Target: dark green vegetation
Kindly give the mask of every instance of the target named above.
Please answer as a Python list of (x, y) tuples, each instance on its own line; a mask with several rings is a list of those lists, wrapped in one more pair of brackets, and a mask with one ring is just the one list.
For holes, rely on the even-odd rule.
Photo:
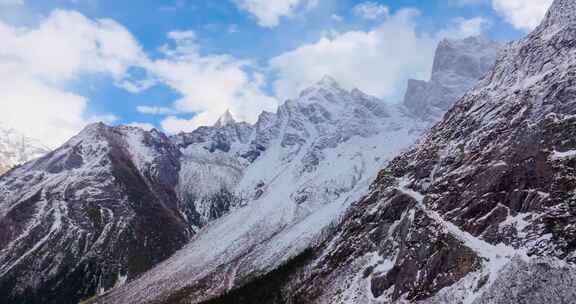
[[(283, 290), (285, 283), (289, 281), (290, 277), (295, 274), (315, 258), (314, 249), (308, 249), (294, 258), (293, 258), (277, 269), (250, 282), (240, 288), (232, 290), (221, 296), (202, 303), (203, 304), (254, 304), (252, 303), (267, 304), (302, 303), (305, 301), (297, 298), (287, 297)], [(182, 302), (173, 302), (172, 304), (178, 304)]]

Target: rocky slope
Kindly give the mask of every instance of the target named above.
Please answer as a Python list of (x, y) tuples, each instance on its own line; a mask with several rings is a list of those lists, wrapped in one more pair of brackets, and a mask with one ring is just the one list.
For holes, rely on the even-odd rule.
[(177, 195), (174, 189), (178, 181), (180, 153), (165, 135), (155, 131), (149, 132), (127, 127), (111, 128), (100, 123), (88, 127), (60, 148), (39, 159), (21, 166), (5, 174), (0, 181), (0, 248), (0, 303), (73, 303), (85, 297), (120, 284), (143, 272), (181, 247), (189, 238), (191, 230), (178, 209)]
[[(576, 295), (573, 287), (576, 282), (576, 208), (576, 140), (576, 3), (571, 0), (555, 0), (543, 24), (525, 38), (507, 46), (488, 75), (471, 91), (467, 92), (418, 145), (396, 158), (382, 171), (365, 196), (351, 207), (347, 215), (312, 246), (277, 269), (207, 303), (502, 303), (575, 303)], [(157, 303), (189, 303), (189, 299)], [(254, 286), (266, 286), (255, 292)]]
[(4, 173), (15, 166), (25, 163), (48, 153), (49, 149), (45, 147), (36, 140), (24, 136), (15, 130), (3, 127), (0, 123), (0, 175)]
[[(377, 172), (397, 153), (412, 143), (435, 117), (420, 118), (406, 105), (388, 105), (357, 90), (345, 91), (332, 79), (327, 77), (301, 94), (297, 100), (287, 102), (279, 108), (278, 113), (263, 113), (256, 125), (252, 127), (252, 137), (242, 135), (250, 133), (250, 126), (227, 123), (225, 130), (226, 136), (218, 136), (206, 128), (193, 133), (178, 136), (184, 154), (195, 156), (210, 153), (220, 155), (219, 165), (227, 170), (224, 174), (212, 164), (202, 173), (197, 173), (207, 158), (186, 167), (183, 172), (191, 171), (195, 177), (211, 175), (220, 186), (210, 193), (220, 193), (231, 185), (237, 204), (243, 207), (217, 220), (204, 229), (182, 250), (135, 281), (97, 299), (96, 303), (197, 303), (225, 293), (249, 282), (261, 275), (270, 273), (314, 244), (322, 233), (367, 191)], [(227, 114), (222, 121), (231, 121)], [(497, 45), (490, 42), (489, 47)]]
[[(241, 286), (262, 274), (270, 273), (314, 244), (325, 229), (365, 193), (379, 171), (392, 157), (415, 141), (430, 124), (433, 117), (421, 118), (408, 106), (387, 104), (356, 89), (349, 91), (342, 88), (329, 76), (279, 107), (276, 113), (263, 112), (254, 125), (234, 121), (229, 111), (215, 124), (169, 138), (155, 130), (149, 132), (129, 127), (108, 127), (102, 124), (92, 125), (54, 152), (11, 171), (0, 178), (0, 225), (7, 228), (0, 232), (0, 303), (73, 303), (96, 294), (105, 294), (97, 302), (142, 303), (160, 301), (178, 301), (190, 298), (200, 301)], [(173, 254), (170, 258), (147, 273), (150, 268)], [(450, 95), (444, 103), (454, 102)]]

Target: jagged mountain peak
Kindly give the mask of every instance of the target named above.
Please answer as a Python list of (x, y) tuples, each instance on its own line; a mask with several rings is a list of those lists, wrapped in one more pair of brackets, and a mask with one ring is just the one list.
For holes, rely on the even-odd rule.
[(299, 101), (304, 100), (313, 95), (326, 95), (326, 93), (345, 92), (345, 91), (337, 81), (331, 76), (325, 75), (318, 81), (312, 85), (301, 91), (299, 97)]
[(379, 99), (364, 92), (357, 88), (350, 90), (343, 88), (332, 76), (325, 76), (319, 81), (302, 91), (296, 100), (287, 100), (284, 105), (279, 108), (296, 107), (300, 104), (322, 104), (332, 109), (332, 105), (337, 105), (345, 107), (354, 103), (368, 100), (375, 102), (382, 103)]
[(409, 79), (407, 89), (403, 103), (412, 114), (428, 121), (437, 122), (441, 117), (454, 103), (458, 99), (492, 68), (501, 49), (501, 44), (482, 36), (474, 36), (462, 39), (446, 39), (440, 42), (436, 50), (431, 77), (429, 81)]
[(351, 90), (350, 93), (353, 97), (360, 98), (377, 98), (375, 97), (370, 95), (357, 88), (355, 88)]
[(229, 109), (227, 109), (220, 117), (215, 124), (214, 127), (218, 127), (216, 128), (222, 127), (236, 123), (236, 121), (233, 116)]
[[(88, 142), (102, 140), (106, 140), (114, 129), (119, 130), (122, 128), (129, 128), (120, 126), (116, 127), (110, 126), (102, 122), (97, 122), (86, 125), (77, 135), (74, 136), (63, 145), (68, 146), (75, 145), (82, 142)], [(135, 129), (135, 127), (129, 127)]]
[(449, 72), (466, 77), (472, 77), (476, 79), (482, 76), (487, 70), (478, 67), (480, 63), (493, 61), (491, 59), (496, 57), (500, 44), (483, 36), (473, 36), (462, 39), (446, 39), (441, 41), (438, 46), (435, 55), (432, 72), (432, 78), (438, 77), (442, 72)]
[(327, 75), (324, 75), (316, 84), (320, 86), (327, 87), (340, 87), (340, 86), (336, 79), (331, 76)]
[(113, 132), (126, 134), (133, 133), (144, 133), (156, 136), (166, 137), (164, 133), (154, 128), (150, 130), (145, 130), (139, 127), (128, 125), (122, 125), (112, 126), (107, 124), (103, 122), (97, 122), (86, 125), (75, 137), (85, 138), (87, 137), (102, 136), (106, 136)]
[(81, 145), (86, 145), (107, 143), (113, 140), (115, 134), (122, 134), (124, 135), (142, 133), (151, 133), (151, 131), (146, 131), (137, 127), (127, 126), (110, 126), (102, 122), (97, 122), (86, 125), (81, 131), (66, 142), (62, 147), (71, 147)]

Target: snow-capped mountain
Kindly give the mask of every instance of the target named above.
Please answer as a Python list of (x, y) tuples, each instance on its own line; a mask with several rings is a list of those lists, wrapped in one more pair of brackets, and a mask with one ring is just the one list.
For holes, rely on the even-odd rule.
[(25, 136), (13, 129), (3, 127), (0, 123), (0, 175), (17, 165), (30, 161), (48, 153), (49, 149), (44, 146), (38, 141)]
[(99, 123), (88, 127), (61, 147), (39, 159), (25, 164), (7, 173), (0, 178), (0, 249), (0, 303), (72, 303), (123, 282), (138, 275), (169, 256), (187, 242), (192, 232), (190, 225), (180, 213), (175, 189), (178, 179), (180, 152), (165, 135), (154, 130), (149, 132), (130, 127), (111, 128)]
[[(241, 286), (203, 303), (399, 303), (444, 304), (576, 303), (576, 245), (576, 171), (576, 3), (572, 0), (555, 0), (543, 23), (524, 39), (507, 45), (500, 55), (494, 68), (470, 91), (465, 94), (433, 129), (415, 146), (390, 162), (359, 201), (353, 204), (342, 220), (331, 226), (305, 250), (287, 260), (271, 272), (259, 271), (258, 263), (247, 263), (244, 257), (220, 269), (214, 280), (198, 281), (163, 297), (156, 297), (158, 286), (172, 286), (150, 283), (151, 276), (162, 271), (158, 268), (131, 284), (102, 299), (99, 303), (121, 303), (136, 291), (147, 292), (156, 303), (195, 303), (194, 294), (205, 286), (229, 286), (230, 281), (237, 282), (245, 267), (252, 267), (253, 275), (232, 286)], [(165, 278), (180, 280), (182, 276), (169, 276), (176, 264), (162, 264), (168, 271)], [(259, 259), (266, 259), (266, 254), (258, 254)]]
[[(0, 302), (67, 303), (107, 293), (94, 301), (100, 303), (148, 303), (185, 301), (190, 298), (197, 302), (240, 287), (262, 274), (273, 272), (277, 267), (311, 247), (328, 227), (367, 192), (379, 169), (402, 150), (412, 144), (430, 124), (431, 118), (422, 119), (406, 104), (388, 104), (357, 89), (345, 90), (331, 77), (326, 77), (293, 100), (287, 100), (275, 113), (263, 112), (254, 125), (235, 121), (232, 113), (226, 112), (216, 124), (169, 137), (155, 130), (149, 132), (130, 127), (109, 127), (102, 124), (91, 125), (59, 149), (9, 172), (0, 179), (0, 224), (7, 229), (0, 232)], [(444, 103), (455, 102), (454, 96), (446, 96)]]
[[(201, 159), (189, 164), (183, 163), (181, 175), (189, 177), (184, 185), (191, 185), (193, 180), (214, 180), (218, 186), (194, 186), (194, 194), (209, 188), (208, 196), (196, 201), (199, 210), (206, 210), (206, 206), (215, 206), (210, 198), (215, 193), (233, 194), (235, 205), (243, 206), (216, 220), (201, 230), (191, 242), (169, 259), (133, 282), (97, 299), (94, 303), (198, 303), (242, 286), (255, 278), (273, 271), (314, 244), (326, 229), (346, 212), (352, 203), (360, 199), (368, 190), (377, 173), (392, 157), (415, 141), (427, 127), (431, 118), (421, 119), (403, 105), (387, 104), (356, 89), (348, 91), (340, 87), (334, 79), (326, 77), (317, 84), (302, 92), (297, 99), (288, 101), (278, 109), (278, 113), (263, 113), (255, 126), (217, 123), (220, 129), (202, 128), (195, 132), (176, 136), (185, 159)], [(208, 159), (218, 159), (218, 163), (201, 167)], [(221, 121), (232, 121), (228, 112)]]
[[(250, 130), (245, 126), (228, 124), (214, 133), (206, 132), (207, 138), (193, 140), (198, 132), (177, 136), (183, 143), (202, 142), (202, 144), (181, 145), (184, 160), (181, 174), (186, 186), (192, 188), (196, 198), (208, 193), (208, 199), (197, 200), (197, 210), (206, 210), (205, 205), (214, 206), (213, 194), (231, 194), (241, 207), (208, 225), (182, 250), (131, 285), (126, 294), (109, 296), (119, 303), (139, 303), (170, 298), (176, 291), (198, 288), (185, 295), (199, 300), (206, 299), (211, 295), (223, 293), (257, 273), (271, 271), (286, 259), (308, 247), (321, 231), (346, 210), (366, 189), (378, 170), (400, 150), (415, 141), (424, 125), (403, 112), (396, 106), (390, 106), (357, 90), (345, 91), (332, 79), (327, 77), (301, 94), (297, 100), (290, 100), (280, 107), (276, 114), (263, 113), (253, 129), (258, 131), (243, 139), (242, 130)], [(193, 285), (199, 280), (222, 281), (222, 284), (209, 284), (206, 289)], [(210, 186), (190, 186), (193, 180), (210, 180)], [(201, 166), (207, 158), (218, 162)], [(218, 181), (216, 189), (212, 181)], [(222, 138), (234, 139), (228, 142)]]

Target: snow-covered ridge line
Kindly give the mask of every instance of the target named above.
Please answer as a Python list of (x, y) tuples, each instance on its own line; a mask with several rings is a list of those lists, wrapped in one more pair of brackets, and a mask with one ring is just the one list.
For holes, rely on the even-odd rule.
[[(201, 175), (217, 182), (210, 194), (225, 190), (240, 198), (242, 207), (206, 226), (192, 242), (168, 261), (132, 283), (105, 297), (136, 303), (142, 303), (154, 298), (164, 298), (164, 292), (148, 294), (136, 290), (152, 290), (165, 291), (186, 288), (190, 283), (213, 275), (218, 268), (236, 260), (233, 277), (225, 276), (226, 286), (217, 285), (199, 294), (196, 301), (202, 300), (206, 294), (224, 292), (254, 272), (269, 272), (287, 259), (298, 254), (310, 245), (321, 231), (343, 213), (366, 189), (380, 167), (398, 151), (412, 143), (426, 124), (403, 114), (404, 111), (360, 92), (343, 90), (335, 81), (325, 79), (304, 92), (297, 99), (281, 106), (277, 114), (268, 115), (266, 123), (269, 127), (256, 134), (259, 128), (235, 123), (221, 124), (212, 128), (203, 128), (189, 135), (179, 135), (184, 160), (180, 178), (188, 178)], [(207, 198), (194, 201), (195, 210), (205, 210), (214, 201)], [(194, 160), (207, 158), (220, 160), (210, 165), (210, 172), (206, 171)], [(243, 157), (256, 147), (260, 154), (253, 159)], [(240, 174), (230, 180), (232, 171), (225, 174), (219, 173), (231, 168)], [(206, 187), (195, 190), (196, 196), (206, 195)], [(161, 279), (172, 275), (184, 278), (174, 281)], [(188, 183), (181, 180), (180, 185), (191, 184), (192, 180)]]

